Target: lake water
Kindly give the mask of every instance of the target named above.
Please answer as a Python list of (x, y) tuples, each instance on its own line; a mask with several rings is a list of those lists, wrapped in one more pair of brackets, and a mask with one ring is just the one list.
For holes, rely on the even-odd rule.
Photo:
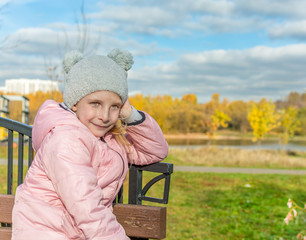
[[(249, 139), (215, 139), (211, 141), (211, 145), (215, 146), (224, 147), (229, 147), (247, 149), (271, 149), (275, 150), (280, 149), (285, 149), (294, 151), (306, 151), (306, 141), (291, 141), (285, 145), (280, 145), (277, 140), (266, 140), (262, 141), (260, 145), (253, 141)], [(207, 145), (208, 141), (207, 139), (167, 139), (170, 147), (175, 148), (196, 148), (203, 147)]]

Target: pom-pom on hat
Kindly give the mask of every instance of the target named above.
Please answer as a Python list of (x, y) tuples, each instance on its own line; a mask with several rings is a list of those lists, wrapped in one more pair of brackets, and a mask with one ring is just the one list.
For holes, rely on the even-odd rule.
[(127, 75), (127, 71), (133, 66), (133, 56), (127, 51), (118, 49), (114, 49), (107, 56), (95, 55), (87, 58), (83, 58), (83, 54), (75, 50), (66, 54), (63, 61), (63, 67), (66, 74), (65, 77), (63, 97), (65, 103), (70, 109), (85, 96), (96, 91), (105, 90), (113, 92), (119, 95), (123, 103), (125, 102), (128, 96)]

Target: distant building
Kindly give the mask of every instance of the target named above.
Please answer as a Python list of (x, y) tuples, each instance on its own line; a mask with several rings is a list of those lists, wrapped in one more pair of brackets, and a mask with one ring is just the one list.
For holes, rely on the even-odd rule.
[(5, 93), (9, 93), (28, 94), (33, 93), (37, 91), (47, 92), (48, 91), (58, 91), (59, 89), (58, 82), (53, 81), (49, 80), (31, 79), (10, 79), (5, 81), (5, 85), (4, 87), (0, 87), (0, 91), (2, 91)]

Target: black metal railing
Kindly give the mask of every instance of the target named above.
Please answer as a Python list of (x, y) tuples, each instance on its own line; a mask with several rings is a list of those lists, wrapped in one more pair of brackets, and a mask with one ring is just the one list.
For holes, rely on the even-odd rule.
[[(150, 165), (142, 166), (131, 165), (129, 171), (129, 184), (128, 203), (141, 205), (143, 200), (153, 202), (167, 204), (168, 202), (170, 186), (170, 177), (173, 172), (173, 164), (168, 163), (158, 162)], [(32, 147), (32, 127), (28, 125), (6, 118), (0, 117), (0, 126), (8, 130), (7, 137), (4, 141), (7, 142), (8, 151), (7, 164), (7, 194), (12, 194), (13, 182), (13, 167), (14, 161), (13, 157), (14, 137), (14, 131), (18, 138), (18, 179), (17, 184), (20, 185), (23, 181), (24, 155), (24, 149), (25, 143), (28, 144), (28, 165), (30, 168), (34, 154)], [(158, 198), (146, 196), (149, 190), (154, 184), (164, 179), (163, 198)], [(143, 171), (156, 173), (161, 174), (153, 178), (142, 188), (143, 180)], [(115, 202), (122, 203), (123, 201), (123, 188), (121, 188)]]
[(28, 145), (28, 166), (30, 166), (32, 162), (33, 158), (33, 154), (34, 152), (32, 148), (32, 127), (28, 125), (6, 118), (0, 117), (0, 127), (3, 127), (7, 132), (7, 138), (0, 140), (3, 142), (7, 142), (8, 153), (7, 160), (7, 194), (12, 194), (13, 182), (13, 168), (14, 160), (13, 156), (14, 140), (14, 131), (18, 136), (18, 177), (17, 184), (20, 185), (23, 181), (24, 154), (25, 143), (29, 144)]
[[(173, 164), (167, 163), (158, 162), (153, 164), (144, 166), (140, 166), (132, 165), (129, 171), (129, 204), (134, 204), (141, 205), (143, 200), (153, 202), (166, 204), (168, 203), (170, 186), (170, 177), (173, 172)], [(165, 178), (164, 185), (163, 198), (158, 198), (146, 196), (149, 189), (156, 183)], [(161, 174), (153, 178), (142, 188), (143, 178), (143, 171), (158, 173), (162, 173)]]

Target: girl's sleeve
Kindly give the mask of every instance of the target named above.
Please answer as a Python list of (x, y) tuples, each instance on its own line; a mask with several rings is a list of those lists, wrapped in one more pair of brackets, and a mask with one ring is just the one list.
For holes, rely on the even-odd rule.
[(157, 122), (148, 114), (144, 112), (138, 111), (142, 117), (141, 119), (131, 123), (128, 123), (127, 130), (128, 138), (132, 145), (129, 149), (129, 155), (128, 153), (129, 162), (138, 165), (145, 165), (160, 161), (161, 161), (167, 156), (168, 152), (168, 144), (164, 137), (163, 133)]
[(117, 222), (116, 218), (111, 209), (106, 207), (102, 204), (103, 194), (103, 190), (98, 186), (96, 173), (91, 164), (91, 154), (87, 146), (81, 139), (75, 138), (70, 134), (67, 136), (57, 136), (54, 134), (50, 139), (45, 150), (47, 158), (44, 162), (47, 173), (60, 199), (77, 226), (83, 233), (87, 239), (104, 240), (125, 240), (129, 239), (126, 235), (122, 226)]

